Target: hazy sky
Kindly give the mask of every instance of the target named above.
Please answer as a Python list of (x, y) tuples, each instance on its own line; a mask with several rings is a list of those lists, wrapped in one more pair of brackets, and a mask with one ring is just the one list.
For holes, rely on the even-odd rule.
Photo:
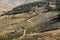
[(0, 0), (0, 9), (5, 9), (3, 8), (8, 9), (9, 9), (14, 7), (18, 5), (19, 5), (30, 2), (37, 1), (41, 1), (39, 0)]

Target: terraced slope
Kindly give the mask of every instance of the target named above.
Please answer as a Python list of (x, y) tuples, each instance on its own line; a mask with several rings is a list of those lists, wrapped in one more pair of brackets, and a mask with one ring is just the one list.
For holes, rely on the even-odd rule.
[[(21, 26), (22, 23), (24, 25), (24, 23), (26, 24), (25, 22), (21, 23), (23, 21), (30, 17), (30, 14), (25, 14), (23, 13), (23, 14), (17, 14), (17, 15), (10, 15), (10, 16), (7, 15), (7, 16), (2, 16), (0, 17), (0, 28), (1, 28), (0, 30), (2, 31), (5, 31), (5, 30), (8, 31), (8, 30), (12, 30), (13, 29), (13, 30), (16, 30), (19, 27), (21, 28), (20, 26)], [(34, 15), (31, 15), (31, 16), (34, 16)], [(17, 28), (15, 29), (15, 28)], [(24, 15), (23, 14), (24, 14)], [(27, 22), (27, 21), (26, 22)], [(28, 24), (28, 23), (27, 23)], [(6, 29), (7, 28), (7, 29)]]
[[(24, 27), (25, 28), (35, 27), (35, 26), (37, 27), (36, 25), (41, 25), (41, 24), (44, 24), (42, 25), (42, 32), (43, 30), (54, 29), (54, 28), (60, 28), (54, 25), (54, 27), (52, 27), (52, 25), (50, 26), (46, 26), (45, 23), (53, 19), (53, 18), (55, 18), (56, 15), (58, 14), (56, 12), (48, 12), (48, 13), (43, 13), (42, 15), (37, 15), (36, 17), (33, 17), (33, 18), (29, 19), (28, 20), (22, 23), (17, 23), (17, 24), (11, 25), (10, 26), (9, 25), (5, 27), (2, 27), (3, 29), (1, 29), (5, 31), (6, 30), (7, 31), (7, 30), (18, 30), (18, 28)], [(45, 16), (48, 15), (48, 17)], [(6, 29), (7, 27), (8, 29)], [(51, 13), (54, 13), (54, 14)], [(48, 15), (48, 14), (50, 14)], [(54, 15), (52, 16), (52, 15)], [(50, 15), (50, 16), (49, 16)], [(43, 25), (44, 25), (44, 26)], [(4, 29), (5, 29), (5, 30)], [(41, 30), (41, 29), (40, 30)]]
[[(24, 28), (31, 28), (32, 27), (33, 28), (33, 27), (36, 27), (37, 28), (39, 26), (40, 28), (39, 28), (39, 31), (51, 30), (51, 29), (55, 29), (60, 27), (60, 23), (57, 22), (57, 20), (55, 19), (57, 14), (58, 14), (57, 12), (53, 12), (54, 11), (46, 12), (44, 13), (43, 11), (44, 11), (44, 8), (43, 7), (40, 7), (39, 11), (35, 12), (38, 13), (39, 15), (37, 15), (21, 23), (20, 21), (22, 19), (18, 18), (18, 19), (13, 19), (13, 20), (9, 19), (7, 21), (5, 18), (3, 21), (2, 20), (0, 20), (0, 25), (2, 25), (2, 26), (0, 26), (0, 31), (2, 33), (3, 32), (3, 33), (6, 33), (6, 32), (11, 32), (11, 31), (20, 31), (20, 30), (23, 30)], [(18, 21), (15, 21), (15, 20), (18, 20)], [(15, 22), (13, 22), (14, 20)], [(38, 8), (37, 8), (38, 9)], [(6, 21), (5, 21), (6, 20)], [(10, 21), (9, 20), (10, 20)], [(1, 21), (2, 21), (2, 22)], [(6, 22), (7, 22), (7, 23)], [(11, 22), (12, 22), (12, 23)], [(6, 23), (6, 24), (5, 23)], [(10, 24), (10, 25), (9, 25)], [(56, 24), (56, 25), (55, 24)]]
[[(45, 37), (47, 38), (49, 36), (49, 40), (50, 40), (50, 33), (52, 33), (51, 36), (52, 36), (52, 39), (51, 40), (54, 40), (54, 36), (56, 37), (55, 35), (52, 35), (53, 33), (56, 33), (56, 30), (58, 31), (56, 35), (58, 34), (58, 32), (60, 33), (60, 19), (59, 18), (58, 19), (56, 15), (59, 13), (54, 11), (44, 12), (45, 10), (44, 10), (44, 7), (36, 8), (35, 10), (36, 10), (36, 12), (33, 12), (38, 15), (35, 15), (33, 14), (35, 16), (29, 17), (30, 14), (26, 14), (26, 15), (20, 15), (20, 14), (17, 14), (17, 15), (11, 15), (6, 17), (6, 16), (2, 16), (0, 17), (0, 33), (2, 36), (3, 34), (7, 33), (8, 35), (9, 33), (13, 33), (14, 37), (16, 37), (17, 34), (16, 33), (18, 33), (19, 34), (19, 37), (20, 37), (20, 34), (23, 34), (24, 29), (29, 29), (27, 31), (29, 31), (30, 32), (31, 30), (37, 30), (37, 32), (43, 32), (43, 33), (36, 33), (36, 34), (26, 34), (27, 35), (26, 38), (27, 38), (26, 40), (30, 39), (30, 36), (31, 36), (31, 40), (33, 39), (33, 40), (35, 40), (34, 38), (37, 37), (35, 36), (36, 35), (38, 36), (39, 35), (38, 40), (40, 40), (40, 39), (43, 40), (43, 39), (46, 40), (46, 39), (44, 39)], [(25, 37), (21, 38), (21, 40), (25, 40)], [(46, 31), (49, 31), (49, 32), (45, 33)], [(42, 36), (42, 39), (40, 37)], [(11, 16), (13, 17), (11, 18)], [(58, 28), (59, 30), (57, 30)], [(16, 34), (15, 36), (14, 34)], [(20, 38), (18, 38), (20, 40)], [(24, 16), (22, 17), (22, 16)], [(25, 17), (25, 16), (27, 16)], [(7, 18), (7, 17), (9, 17)], [(28, 17), (26, 18), (26, 17)], [(33, 29), (33, 28), (35, 28)], [(54, 32), (52, 33), (52, 32)], [(46, 36), (45, 35), (46, 34)], [(10, 35), (10, 36), (12, 36)], [(32, 14), (31, 14), (32, 15)], [(15, 16), (15, 17), (14, 17)], [(27, 18), (28, 18), (28, 19)], [(32, 29), (31, 29), (32, 28)], [(55, 30), (55, 31), (54, 31)], [(44, 34), (44, 35), (43, 35)], [(29, 37), (29, 38), (28, 37)], [(14, 39), (14, 38), (13, 38)], [(37, 40), (37, 39), (36, 40)]]
[[(31, 19), (27, 20), (25, 23), (23, 23), (22, 27), (36, 27), (37, 28), (37, 26), (39, 26), (40, 25), (42, 28), (39, 29), (42, 31), (44, 30), (56, 29), (56, 28), (59, 28), (59, 26), (54, 24), (53, 21), (55, 20), (56, 22), (58, 19), (57, 20), (53, 18), (57, 18), (56, 15), (59, 13), (56, 13), (56, 12), (47, 12), (47, 13), (42, 13), (41, 15), (37, 15), (36, 17), (31, 18)], [(52, 22), (50, 23), (50, 21), (52, 20)], [(36, 26), (36, 25), (38, 25)], [(54, 19), (54, 20), (53, 19)], [(52, 23), (52, 24), (51, 23)], [(53, 27), (54, 26), (54, 27)]]

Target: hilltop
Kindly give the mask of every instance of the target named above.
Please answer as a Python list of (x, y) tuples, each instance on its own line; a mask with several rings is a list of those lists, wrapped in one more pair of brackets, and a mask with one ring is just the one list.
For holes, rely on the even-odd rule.
[(38, 2), (34, 2), (25, 4), (18, 6), (14, 7), (13, 9), (6, 12), (5, 11), (5, 15), (9, 15), (14, 14), (24, 13), (32, 11), (35, 11), (33, 10), (37, 7), (40, 7), (44, 5), (45, 3), (46, 2), (36, 1)]

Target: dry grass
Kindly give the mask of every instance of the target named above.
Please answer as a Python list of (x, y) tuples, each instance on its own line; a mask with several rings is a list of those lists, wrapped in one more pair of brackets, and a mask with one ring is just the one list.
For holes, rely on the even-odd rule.
[[(11, 35), (12, 32), (7, 34), (3, 33), (2, 35), (0, 32), (0, 39), (3, 40), (60, 40), (60, 28), (59, 30), (47, 31), (49, 32), (37, 33), (27, 34), (24, 36), (23, 36), (17, 32), (15, 32), (12, 34)], [(12, 37), (12, 35), (13, 35), (13, 36)]]
[(27, 19), (26, 15), (24, 18), (23, 16), (25, 15), (11, 15), (9, 16), (1, 16), (0, 19), (0, 25), (4, 24), (5, 26), (5, 24), (8, 25), (9, 25), (22, 22)]
[(47, 32), (39, 33), (27, 34), (26, 35), (19, 38), (17, 39), (20, 40), (60, 40), (60, 30), (54, 30), (56, 31), (51, 31)]

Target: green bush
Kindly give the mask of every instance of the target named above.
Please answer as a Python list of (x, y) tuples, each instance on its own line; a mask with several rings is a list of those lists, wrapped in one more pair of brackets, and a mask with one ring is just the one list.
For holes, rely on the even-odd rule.
[(60, 17), (60, 13), (56, 16), (58, 16), (59, 19)]

